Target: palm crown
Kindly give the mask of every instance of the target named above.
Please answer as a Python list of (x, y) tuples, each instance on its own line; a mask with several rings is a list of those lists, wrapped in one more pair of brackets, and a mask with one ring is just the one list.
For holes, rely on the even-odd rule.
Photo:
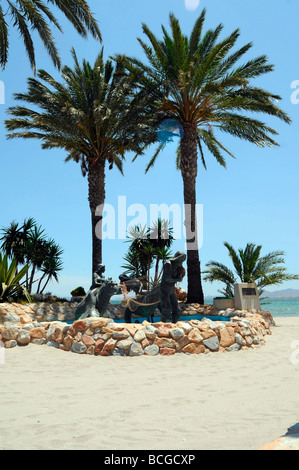
[[(226, 166), (223, 152), (233, 156), (216, 137), (214, 131), (218, 130), (249, 141), (262, 147), (278, 145), (273, 136), (278, 133), (263, 122), (241, 113), (256, 112), (275, 116), (290, 124), (290, 118), (276, 104), (281, 98), (277, 95), (250, 84), (252, 80), (273, 70), (274, 66), (268, 63), (267, 57), (263, 55), (236, 67), (236, 63), (252, 48), (252, 43), (248, 43), (234, 52), (231, 51), (240, 35), (238, 28), (225, 39), (218, 40), (223, 28), (221, 24), (203, 34), (203, 29), (206, 13), (205, 8), (197, 20), (189, 37), (182, 33), (179, 22), (174, 15), (170, 14), (171, 35), (162, 25), (163, 39), (159, 41), (144, 23), (143, 30), (151, 45), (138, 38), (148, 60), (148, 65), (131, 57), (128, 63), (131, 71), (136, 73), (144, 87), (159, 83), (164, 91), (164, 99), (157, 103), (160, 120), (174, 119), (184, 126), (191, 126), (196, 129), (198, 147), (204, 166), (206, 165), (203, 149), (203, 145), (209, 150), (221, 165)], [(151, 163), (153, 164), (157, 154)]]
[(61, 64), (60, 59), (49, 24), (53, 26), (61, 32), (63, 31), (56, 17), (52, 12), (53, 5), (63, 13), (65, 17), (69, 20), (81, 36), (86, 37), (89, 31), (94, 38), (101, 40), (101, 34), (97, 22), (91, 13), (90, 9), (86, 0), (19, 0), (11, 1), (6, 0), (6, 2), (1, 1), (0, 8), (0, 63), (4, 69), (8, 61), (9, 43), (9, 25), (7, 21), (9, 15), (13, 22), (13, 26), (17, 28), (23, 40), (28, 57), (33, 70), (35, 71), (36, 65), (34, 44), (29, 29), (36, 30), (55, 66), (60, 68)]

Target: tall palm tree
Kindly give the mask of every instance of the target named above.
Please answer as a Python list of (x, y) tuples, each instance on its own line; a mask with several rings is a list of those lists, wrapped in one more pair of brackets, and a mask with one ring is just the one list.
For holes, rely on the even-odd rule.
[(88, 178), (88, 197), (91, 214), (92, 228), (92, 273), (96, 271), (96, 267), (102, 262), (102, 229), (101, 224), (105, 199), (105, 167), (107, 162), (110, 170), (115, 165), (122, 174), (126, 151), (142, 153), (147, 144), (151, 143), (154, 137), (155, 119), (149, 111), (149, 105), (145, 96), (135, 95), (135, 85), (126, 75), (120, 62), (114, 66), (111, 60), (104, 61), (102, 48), (93, 66), (84, 60), (81, 66), (73, 49), (72, 53), (75, 65), (73, 69), (67, 66), (62, 68), (62, 81), (58, 82), (44, 70), (39, 70), (38, 79), (28, 78), (28, 92), (14, 95), (16, 99), (28, 103), (31, 107), (15, 106), (7, 111), (13, 117), (5, 122), (10, 138), (41, 139), (43, 149), (64, 149), (67, 153), (66, 161), (75, 161), (81, 165), (82, 174)]
[(54, 5), (70, 21), (80, 35), (86, 38), (89, 31), (93, 37), (101, 41), (101, 34), (97, 22), (93, 16), (86, 0), (7, 0), (0, 3), (0, 64), (4, 69), (8, 61), (9, 43), (9, 21), (13, 21), (13, 27), (17, 28), (24, 43), (27, 54), (32, 68), (35, 72), (36, 66), (35, 53), (35, 49), (30, 30), (36, 30), (55, 66), (60, 68), (61, 63), (58, 51), (56, 47), (50, 26), (54, 26), (62, 33), (62, 29), (57, 19), (52, 11)]
[(233, 264), (234, 271), (221, 263), (214, 261), (210, 261), (206, 266), (208, 269), (204, 271), (205, 276), (204, 280), (210, 282), (218, 281), (224, 283), (225, 289), (219, 292), (226, 296), (234, 296), (234, 285), (236, 282), (249, 283), (255, 282), (262, 295), (263, 288), (269, 285), (278, 285), (286, 281), (299, 279), (299, 275), (289, 274), (283, 265), (285, 262), (285, 251), (273, 251), (261, 257), (262, 246), (251, 243), (247, 243), (245, 249), (240, 249), (236, 250), (229, 243), (225, 242), (224, 245), (227, 248), (229, 256)]
[[(162, 26), (163, 37), (160, 41), (145, 23), (142, 29), (150, 44), (138, 38), (147, 59), (147, 64), (135, 58), (127, 58), (127, 67), (138, 80), (142, 89), (163, 89), (163, 99), (157, 102), (157, 113), (161, 123), (168, 120), (177, 122), (181, 137), (179, 143), (177, 163), (182, 175), (185, 208), (190, 208), (185, 217), (187, 238), (188, 302), (203, 303), (204, 299), (201, 281), (201, 273), (196, 232), (196, 183), (198, 168), (198, 154), (205, 169), (206, 167), (205, 150), (208, 150), (221, 166), (226, 167), (225, 154), (233, 157), (233, 153), (226, 149), (216, 135), (218, 131), (250, 142), (262, 147), (279, 145), (272, 137), (278, 133), (261, 121), (252, 117), (249, 113), (261, 113), (276, 117), (290, 124), (290, 118), (276, 104), (280, 97), (252, 84), (253, 79), (271, 72), (274, 68), (264, 55), (250, 60), (240, 65), (236, 64), (252, 46), (251, 42), (232, 52), (240, 33), (238, 28), (222, 40), (218, 39), (223, 28), (221, 24), (214, 29), (210, 29), (203, 33), (203, 29), (206, 13), (205, 8), (196, 21), (190, 36), (183, 35), (178, 19), (170, 13), (170, 33)], [(163, 141), (147, 167), (152, 167), (163, 145)]]

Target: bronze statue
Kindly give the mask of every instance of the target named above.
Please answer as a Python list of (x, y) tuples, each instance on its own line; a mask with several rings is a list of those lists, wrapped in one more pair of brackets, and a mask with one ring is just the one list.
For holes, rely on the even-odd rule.
[(106, 280), (103, 274), (105, 271), (105, 266), (100, 263), (97, 267), (96, 271), (93, 275), (93, 282), (86, 296), (78, 305), (75, 312), (75, 320), (91, 317), (96, 317), (103, 316), (106, 312), (109, 304), (110, 298), (114, 295), (121, 294), (121, 289), (119, 285), (110, 278)]
[(152, 288), (150, 291), (141, 293), (134, 298), (128, 299), (127, 303), (127, 307), (125, 311), (125, 323), (131, 323), (132, 313), (138, 316), (147, 317), (149, 321), (153, 321), (153, 316), (156, 309), (158, 309), (161, 313), (161, 321), (165, 322), (169, 321), (175, 323), (179, 320), (181, 312), (175, 292), (175, 285), (177, 282), (181, 282), (185, 274), (185, 270), (182, 265), (186, 258), (185, 253), (178, 251), (174, 257), (165, 262), (162, 276), (161, 283)]
[(160, 300), (161, 320), (163, 322), (171, 321), (175, 323), (179, 320), (181, 312), (175, 292), (175, 284), (182, 281), (185, 274), (185, 270), (182, 265), (186, 259), (186, 255), (182, 251), (178, 251), (173, 258), (166, 261), (163, 267), (163, 272), (160, 287)]

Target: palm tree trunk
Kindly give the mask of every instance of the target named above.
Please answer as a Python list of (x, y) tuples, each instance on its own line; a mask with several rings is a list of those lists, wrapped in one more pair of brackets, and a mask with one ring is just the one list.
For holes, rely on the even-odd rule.
[(98, 264), (102, 264), (102, 225), (103, 207), (105, 200), (105, 162), (103, 159), (99, 158), (94, 165), (90, 164), (88, 174), (88, 197), (91, 214), (92, 234), (92, 284), (93, 282), (93, 274), (96, 270)]
[(187, 289), (188, 295), (187, 302), (203, 304), (204, 300), (201, 278), (201, 271), (198, 248), (198, 237), (196, 217), (196, 189), (197, 167), (197, 129), (190, 124), (184, 124), (184, 134), (181, 141), (181, 170), (183, 179), (184, 193), (185, 215), (186, 240), (187, 244), (187, 273), (188, 285)]
[(39, 294), (40, 292), (41, 284), (46, 275), (47, 274), (43, 274), (39, 281), (38, 286), (36, 293)]
[(44, 294), (43, 293), (47, 285), (50, 280), (51, 276), (49, 275), (40, 293), (40, 294)]
[(158, 281), (159, 271), (159, 262), (160, 260), (158, 256), (156, 260), (155, 271), (154, 283), (155, 285)]

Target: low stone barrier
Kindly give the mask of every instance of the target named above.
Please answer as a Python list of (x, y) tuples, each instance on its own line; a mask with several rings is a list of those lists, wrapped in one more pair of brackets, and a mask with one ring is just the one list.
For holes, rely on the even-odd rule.
[[(241, 317), (235, 316), (229, 322), (213, 321), (208, 319), (184, 321), (183, 319), (175, 324), (158, 322), (153, 324), (145, 321), (141, 324), (114, 323), (113, 319), (101, 317), (78, 320), (70, 325), (62, 321), (40, 322), (35, 320), (32, 313), (21, 310), (14, 314), (18, 316), (18, 321), (13, 321), (13, 318), (0, 324), (0, 339), (6, 348), (11, 348), (17, 346), (24, 346), (30, 343), (45, 345), (80, 354), (84, 354), (104, 356), (135, 356), (146, 355), (150, 356), (161, 355), (172, 355), (178, 353), (200, 354), (221, 351), (237, 351), (241, 349), (255, 348), (265, 344), (265, 337), (271, 334), (270, 325), (260, 314), (248, 312)], [(8, 320), (9, 316), (3, 314), (3, 306), (0, 314)]]
[[(0, 324), (7, 321), (14, 322), (30, 323), (35, 320), (41, 322), (61, 321), (69, 322), (75, 320), (75, 313), (78, 303), (74, 302), (65, 302), (61, 303), (55, 302), (37, 302), (28, 304), (8, 303), (0, 303)], [(249, 312), (230, 308), (219, 311), (214, 308), (213, 305), (206, 304), (202, 305), (194, 303), (192, 304), (180, 303), (181, 313), (181, 319), (184, 319), (184, 316), (193, 316), (195, 315), (229, 317), (245, 317)], [(125, 302), (118, 304), (109, 304), (107, 312), (102, 316), (117, 319), (123, 319), (126, 306)], [(251, 313), (259, 313), (267, 320), (269, 324), (275, 326), (273, 319), (270, 312), (252, 310)], [(139, 317), (132, 314), (132, 319)], [(158, 309), (157, 312), (158, 316), (160, 316)]]

